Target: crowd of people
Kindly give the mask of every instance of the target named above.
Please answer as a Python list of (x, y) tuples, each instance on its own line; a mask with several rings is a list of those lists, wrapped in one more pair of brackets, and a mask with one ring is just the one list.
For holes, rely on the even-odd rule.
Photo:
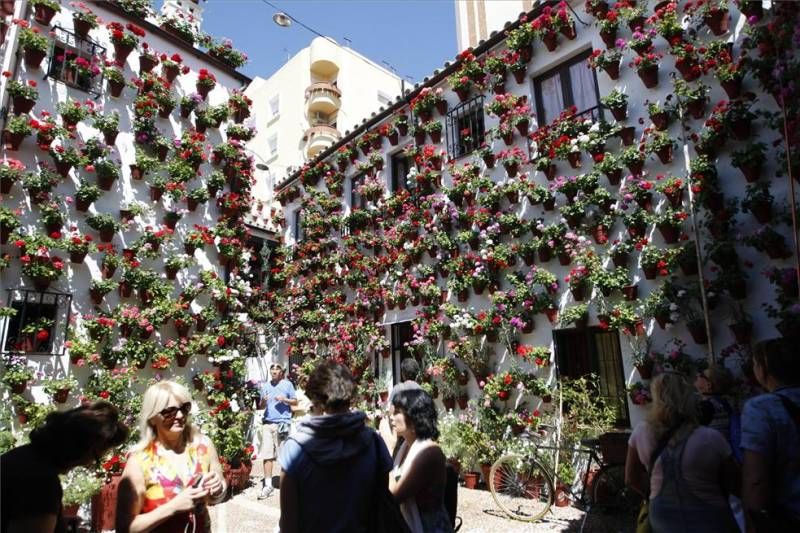
[(754, 347), (752, 374), (765, 392), (748, 400), (739, 414), (728, 395), (733, 381), (728, 371), (720, 366), (711, 367), (698, 375), (693, 386), (683, 374), (668, 370), (656, 377), (651, 384), (653, 403), (646, 420), (637, 426), (630, 437), (626, 466), (626, 484), (646, 498), (639, 516), (639, 531), (732, 533), (800, 531), (800, 359), (791, 344), (782, 338), (760, 343)]
[[(330, 361), (322, 363), (296, 388), (284, 376), (284, 368), (275, 362), (261, 391), (262, 427), (258, 457), (263, 461), (264, 472), (259, 497), (268, 499), (277, 486), (280, 493), (280, 531), (287, 533), (320, 531), (446, 533), (454, 531), (455, 510), (451, 508), (446, 458), (438, 444), (437, 412), (432, 398), (416, 383), (420, 366), (411, 358), (401, 364), (402, 382), (394, 388), (378, 432), (368, 426), (366, 414), (351, 408), (357, 385), (348, 367)], [(776, 339), (755, 346), (752, 373), (766, 392), (749, 400), (740, 414), (730, 396), (733, 379), (725, 368), (714, 366), (697, 375), (693, 385), (686, 376), (668, 369), (651, 382), (653, 402), (646, 421), (636, 426), (630, 438), (626, 468), (626, 484), (647, 498), (639, 517), (638, 531), (669, 532), (751, 532), (800, 531), (800, 361), (789, 343)], [(116, 530), (120, 532), (199, 532), (212, 530), (207, 506), (223, 500), (227, 490), (215, 446), (191, 421), (192, 399), (186, 387), (164, 380), (149, 387), (143, 397), (139, 423), (140, 441), (130, 449), (117, 496)], [(95, 464), (107, 451), (126, 442), (129, 433), (113, 404), (97, 402), (49, 415), (45, 423), (30, 433), (30, 442), (0, 456), (2, 533), (64, 531), (61, 503), (62, 491), (58, 476), (77, 466)], [(277, 481), (273, 477), (276, 461), (281, 469)]]

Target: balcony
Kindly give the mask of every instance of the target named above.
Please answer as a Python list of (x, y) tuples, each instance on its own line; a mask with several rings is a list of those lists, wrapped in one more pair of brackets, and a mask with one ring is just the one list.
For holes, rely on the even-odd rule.
[(304, 137), (306, 144), (305, 151), (308, 159), (312, 159), (317, 155), (337, 142), (341, 139), (341, 134), (337, 129), (329, 125), (320, 124), (312, 126), (306, 130)]
[(341, 105), (341, 92), (336, 86), (329, 82), (317, 82), (312, 84), (306, 89), (305, 94), (307, 116), (313, 116), (316, 111), (325, 115), (330, 115), (338, 111)]

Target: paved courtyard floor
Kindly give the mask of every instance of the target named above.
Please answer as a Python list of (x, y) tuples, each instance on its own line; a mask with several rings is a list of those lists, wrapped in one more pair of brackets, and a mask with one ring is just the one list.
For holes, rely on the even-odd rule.
[[(534, 524), (527, 524), (507, 519), (495, 505), (489, 492), (484, 490), (472, 490), (459, 487), (459, 497), (458, 514), (464, 522), (460, 532), (471, 533), (563, 532), (580, 531), (585, 512), (573, 507), (552, 508), (553, 512), (542, 521)], [(269, 533), (276, 531), (280, 514), (278, 489), (266, 500), (257, 500), (258, 488), (254, 477), (252, 485), (228, 501), (211, 509), (213, 531), (221, 533)], [(610, 533), (627, 533), (635, 530), (632, 524), (623, 527), (612, 517), (602, 516), (592, 512), (583, 531)]]

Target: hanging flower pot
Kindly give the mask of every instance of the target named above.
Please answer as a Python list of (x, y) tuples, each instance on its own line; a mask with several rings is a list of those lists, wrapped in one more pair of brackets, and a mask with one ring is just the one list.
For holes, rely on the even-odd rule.
[(104, 229), (99, 231), (100, 238), (102, 243), (108, 243), (112, 241), (115, 233), (115, 229), (111, 228), (109, 229)]
[(45, 26), (49, 25), (57, 11), (48, 5), (44, 4), (38, 4), (34, 6), (34, 20), (38, 23)]
[(124, 64), (127, 58), (133, 50), (133, 46), (117, 42), (113, 43), (115, 54), (115, 59), (118, 64)]
[(629, 29), (633, 32), (644, 27), (645, 19), (642, 15), (637, 17), (633, 18), (628, 21), (628, 25)]
[(70, 390), (71, 389), (60, 389), (53, 394), (53, 399), (55, 403), (62, 404), (66, 403)]
[(580, 285), (570, 287), (570, 291), (574, 300), (579, 302), (584, 300), (586, 288), (585, 284), (578, 284)]
[(116, 266), (113, 266), (103, 265), (101, 269), (102, 274), (104, 279), (110, 279), (114, 274), (116, 270)]
[(693, 81), (700, 76), (701, 72), (695, 61), (686, 59), (678, 58), (675, 63), (675, 66), (685, 81)]
[(602, 67), (611, 80), (618, 80), (620, 73), (620, 68), (619, 63), (612, 63), (606, 65)]
[(720, 84), (730, 99), (734, 99), (739, 98), (741, 94), (742, 80), (738, 78), (720, 82)]
[(470, 90), (467, 88), (459, 88), (455, 89), (456, 94), (458, 97), (460, 102), (464, 102), (468, 99), (470, 94)]
[(593, 237), (596, 243), (600, 245), (606, 244), (608, 241), (608, 228), (602, 224), (597, 224), (593, 229)]
[(687, 103), (687, 109), (690, 115), (695, 119), (700, 119), (704, 117), (705, 111), (706, 102), (705, 97), (701, 99), (691, 100)]
[(651, 280), (656, 279), (658, 268), (655, 266), (644, 266), (643, 265), (642, 270), (645, 276), (645, 279)]
[(70, 262), (74, 264), (82, 264), (87, 254), (87, 252), (71, 251), (70, 254)]
[(151, 201), (158, 201), (162, 197), (164, 190), (162, 187), (150, 186), (150, 189), (149, 189)]
[(668, 164), (672, 162), (673, 156), (673, 149), (672, 145), (668, 145), (661, 148), (656, 151), (658, 157), (662, 164)]
[(608, 49), (616, 47), (615, 46), (617, 35), (617, 30), (615, 27), (613, 30), (607, 31), (600, 31), (600, 36), (604, 43)]
[(627, 166), (632, 175), (641, 176), (644, 166), (644, 161), (640, 160), (630, 162)]
[(6, 149), (12, 151), (17, 151), (25, 138), (25, 135), (21, 133), (12, 133), (7, 130), (3, 130), (3, 138)]
[(751, 135), (751, 120), (738, 120), (731, 123), (731, 132), (736, 140), (747, 140)]
[(609, 108), (614, 118), (618, 121), (624, 121), (627, 117), (627, 103), (619, 107)]
[(526, 70), (512, 70), (512, 74), (517, 84), (522, 84), (525, 82), (526, 74)]
[(158, 59), (155, 57), (143, 54), (139, 56), (140, 74), (147, 73), (151, 72), (158, 64)]
[(729, 12), (726, 7), (725, 9), (714, 8), (708, 14), (704, 16), (703, 21), (715, 36), (719, 36), (727, 32), (729, 28), (730, 18)]
[(511, 178), (515, 177), (517, 175), (519, 166), (518, 163), (512, 162), (510, 163), (504, 163), (504, 167), (508, 177)]
[(635, 127), (631, 126), (620, 129), (618, 135), (622, 141), (624, 146), (631, 146), (634, 142), (635, 131)]
[(565, 252), (560, 252), (557, 254), (558, 260), (560, 265), (565, 266), (569, 266), (572, 262), (572, 258), (570, 254)]
[(542, 245), (537, 249), (538, 253), (540, 262), (549, 262), (552, 257), (552, 249), (546, 245)]
[(706, 344), (708, 341), (707, 332), (705, 326), (705, 322), (701, 320), (687, 323), (687, 327), (692, 337), (693, 341), (697, 344)]
[(425, 143), (426, 134), (425, 130), (418, 128), (419, 129), (415, 130), (414, 136), (415, 142), (417, 145), (421, 145)]
[(641, 364), (634, 365), (641, 378), (646, 380), (652, 378), (652, 374), (654, 365), (652, 359), (647, 359)]
[(556, 48), (558, 43), (557, 42), (557, 35), (555, 32), (549, 31), (541, 38), (546, 47), (549, 52), (553, 52)]
[(112, 97), (120, 97), (122, 92), (125, 87), (125, 83), (116, 80), (112, 80), (108, 79), (108, 86)]
[(197, 83), (195, 89), (196, 87), (196, 92), (200, 95), (203, 100), (205, 100), (212, 89), (212, 87), (208, 85), (204, 84), (201, 84)]
[(627, 267), (629, 258), (629, 253), (614, 253), (612, 257), (613, 264), (617, 267)]
[(574, 169), (580, 168), (581, 166), (582, 152), (570, 152), (567, 157), (570, 166)]
[(639, 69), (637, 73), (645, 86), (645, 87), (650, 88), (655, 88), (658, 84), (658, 65), (647, 67)]
[(632, 284), (634, 285), (624, 286), (621, 290), (626, 301), (635, 301), (638, 297), (638, 284)]
[(94, 288), (90, 288), (89, 292), (92, 303), (96, 305), (100, 305), (104, 298), (104, 294), (99, 290)]
[(734, 335), (735, 339), (738, 344), (747, 344), (751, 341), (752, 327), (752, 323), (748, 322), (740, 322), (738, 323), (729, 324), (729, 327)]

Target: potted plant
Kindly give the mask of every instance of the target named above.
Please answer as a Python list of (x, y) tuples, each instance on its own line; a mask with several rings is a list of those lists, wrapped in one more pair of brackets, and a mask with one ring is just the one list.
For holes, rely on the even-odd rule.
[(61, 484), (63, 488), (63, 495), (62, 499), (63, 507), (63, 513), (65, 518), (76, 516), (80, 507), (90, 502), (94, 496), (101, 491), (103, 484), (102, 479), (98, 477), (94, 471), (84, 467), (78, 467), (69, 471), (68, 473), (61, 476)]
[(199, 71), (198, 78), (196, 82), (196, 88), (197, 92), (204, 101), (212, 89), (213, 90), (217, 82), (215, 75), (203, 67)]
[(7, 90), (12, 99), (14, 113), (18, 115), (29, 113), (36, 103), (39, 95), (37, 87), (37, 82), (34, 80), (28, 80), (27, 83), (22, 83), (16, 80), (10, 80), (7, 85)]
[(0, 205), (0, 244), (7, 244), (11, 232), (19, 228), (21, 224), (18, 217), (15, 212), (8, 208)]
[(93, 304), (100, 305), (105, 295), (117, 289), (118, 285), (118, 281), (111, 279), (94, 279), (91, 283), (89, 291)]
[(19, 47), (23, 50), (25, 63), (28, 68), (39, 68), (42, 61), (46, 56), (49, 46), (49, 39), (40, 33), (38, 28), (32, 28), (24, 27), (20, 30), (19, 39)]
[(107, 65), (102, 69), (103, 75), (108, 82), (110, 93), (112, 97), (119, 97), (121, 94), (126, 84), (126, 80), (123, 72), (116, 64), (112, 63)]
[(761, 169), (766, 160), (766, 147), (763, 143), (758, 142), (754, 143), (749, 143), (745, 148), (733, 152), (732, 161), (732, 165), (740, 169), (749, 183), (757, 181), (761, 175)]
[(583, 329), (587, 326), (588, 320), (588, 305), (584, 303), (567, 306), (563, 311), (560, 311), (558, 319), (561, 327), (566, 327), (573, 323), (577, 329)]
[(57, 103), (56, 108), (57, 111), (60, 115), (65, 126), (70, 127), (74, 126), (79, 122), (84, 119), (92, 113), (88, 105), (83, 105), (78, 101), (70, 99), (67, 101)]
[(28, 382), (33, 378), (34, 374), (33, 369), (28, 367), (26, 357), (16, 356), (8, 360), (5, 365), (4, 373), (2, 377), (2, 382), (8, 386), (13, 394), (23, 394)]
[(48, 26), (55, 14), (61, 11), (61, 7), (56, 0), (30, 0), (30, 4), (34, 10), (34, 20), (41, 25)]
[(128, 56), (139, 43), (139, 39), (145, 37), (146, 33), (142, 28), (132, 23), (128, 23), (124, 26), (118, 22), (110, 22), (107, 26), (110, 35), (110, 39), (115, 49), (115, 58), (118, 64), (124, 64)]
[(601, 98), (601, 103), (611, 111), (615, 119), (619, 121), (625, 120), (627, 116), (627, 105), (628, 95), (616, 88), (606, 96)]
[(66, 403), (70, 391), (76, 389), (78, 386), (78, 382), (74, 377), (68, 376), (64, 378), (54, 378), (46, 380), (43, 383), (45, 392), (51, 396), (55, 403), (61, 404)]
[(119, 230), (121, 226), (115, 217), (109, 214), (97, 213), (86, 218), (87, 225), (93, 229), (99, 232), (101, 241), (107, 243), (112, 241), (115, 232)]
[(8, 194), (15, 183), (21, 180), (26, 169), (25, 165), (21, 161), (11, 158), (7, 158), (0, 162), (0, 194)]
[(685, 103), (685, 108), (693, 118), (698, 119), (703, 118), (707, 99), (710, 87), (702, 83), (697, 83), (693, 85), (681, 79), (674, 79), (674, 93), (678, 96), (681, 103)]
[(68, 177), (70, 168), (82, 166), (85, 162), (85, 160), (80, 152), (73, 146), (56, 145), (50, 148), (49, 153), (52, 158), (58, 173), (63, 177)]
[(655, 153), (658, 157), (662, 164), (668, 164), (672, 161), (675, 142), (667, 132), (658, 131), (653, 133), (649, 141), (646, 146), (646, 150), (650, 153)]
[(82, 264), (87, 253), (97, 251), (93, 241), (90, 235), (81, 235), (75, 231), (71, 236), (66, 238), (64, 249), (70, 253), (70, 261), (74, 264)]
[(634, 176), (640, 176), (644, 167), (645, 154), (643, 150), (644, 146), (639, 147), (635, 146), (627, 146), (622, 152), (619, 157), (620, 162), (625, 165)]
[(39, 205), (40, 213), (39, 219), (44, 226), (48, 235), (59, 232), (63, 226), (66, 217), (61, 211), (59, 202), (53, 200), (46, 202)]
[(622, 58), (622, 51), (616, 48), (603, 50), (595, 49), (592, 53), (588, 60), (590, 67), (597, 70), (599, 68), (605, 71), (612, 80), (617, 80), (619, 77), (619, 69)]
[(774, 199), (770, 191), (769, 183), (765, 182), (757, 182), (746, 187), (746, 192), (741, 204), (742, 212), (751, 212), (760, 224), (768, 224), (772, 219), (772, 207)]
[(90, 31), (99, 27), (99, 17), (86, 5), (82, 2), (70, 2), (70, 6), (75, 9), (72, 14), (73, 22), (73, 28), (76, 35), (81, 38), (85, 39)]
[(16, 115), (9, 118), (6, 122), (5, 128), (3, 132), (5, 146), (7, 150), (14, 151), (19, 150), (20, 146), (24, 139), (32, 133), (32, 129), (30, 125), (30, 118), (26, 115)]
[(642, 56), (636, 56), (630, 64), (636, 71), (646, 88), (655, 88), (658, 84), (658, 66), (664, 54), (649, 52)]

